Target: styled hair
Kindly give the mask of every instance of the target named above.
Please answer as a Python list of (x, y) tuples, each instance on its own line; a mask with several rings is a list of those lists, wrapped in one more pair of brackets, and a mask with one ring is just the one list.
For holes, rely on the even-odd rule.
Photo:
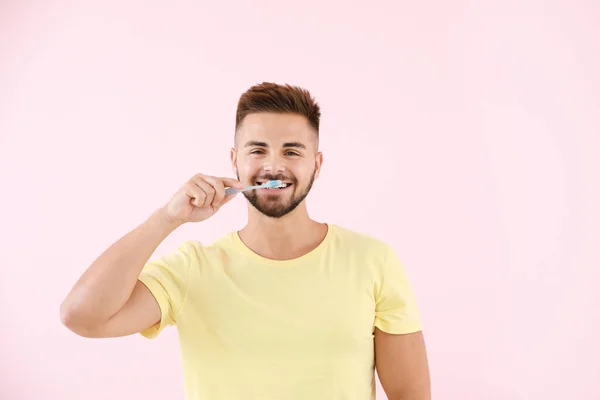
[(248, 114), (264, 112), (285, 113), (291, 113), (300, 115), (306, 117), (310, 125), (314, 130), (318, 138), (319, 133), (320, 113), (320, 107), (311, 96), (308, 90), (287, 84), (282, 85), (269, 82), (264, 82), (253, 86), (241, 95), (237, 105), (235, 131), (237, 132), (239, 127), (243, 120)]

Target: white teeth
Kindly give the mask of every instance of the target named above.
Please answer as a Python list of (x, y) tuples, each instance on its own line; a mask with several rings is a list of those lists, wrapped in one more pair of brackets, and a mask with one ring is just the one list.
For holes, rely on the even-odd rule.
[(266, 188), (269, 190), (278, 190), (286, 188), (290, 186), (290, 184), (283, 184), (282, 186), (271, 188)]
[[(267, 187), (266, 189), (271, 190), (285, 189), (286, 188), (292, 185), (290, 184), (292, 183), (282, 183), (282, 185), (277, 187), (271, 188)], [(256, 181), (256, 185), (261, 186), (259, 185), (263, 185), (266, 181), (265, 182), (261, 181)]]

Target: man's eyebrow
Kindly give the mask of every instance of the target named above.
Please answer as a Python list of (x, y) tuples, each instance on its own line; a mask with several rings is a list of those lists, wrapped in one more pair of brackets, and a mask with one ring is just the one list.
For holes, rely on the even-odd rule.
[(283, 146), (284, 148), (288, 147), (297, 148), (306, 149), (306, 146), (303, 144), (299, 142), (286, 142), (288, 143), (284, 143)]
[(250, 147), (254, 146), (261, 147), (268, 147), (267, 143), (258, 141), (250, 141), (246, 143), (244, 147)]
[[(306, 149), (306, 147), (303, 143), (297, 142), (287, 142), (283, 144), (284, 149), (285, 148), (297, 148)], [(269, 147), (267, 143), (266, 142), (254, 141), (250, 141), (246, 143), (244, 147), (254, 147), (252, 146), (268, 148)]]

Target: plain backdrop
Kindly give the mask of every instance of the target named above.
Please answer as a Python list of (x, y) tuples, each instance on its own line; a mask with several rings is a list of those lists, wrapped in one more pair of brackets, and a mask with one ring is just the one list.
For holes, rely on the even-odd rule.
[[(307, 201), (311, 217), (376, 236), (394, 245), (411, 278), (420, 306), (428, 349), (434, 398), (441, 400), (591, 400), (600, 398), (599, 342), (600, 194), (600, 5), (595, 0), (530, 1), (320, 2), (242, 1), (230, 2), (154, 1), (0, 1), (0, 336), (0, 398), (4, 400), (43, 399), (183, 399), (183, 386), (178, 339), (173, 327), (152, 342), (138, 335), (115, 339), (83, 339), (60, 325), (59, 305), (79, 276), (108, 246), (143, 221), (195, 173), (232, 176), (229, 160), (237, 98), (252, 85), (266, 80), (308, 88), (322, 107), (321, 146), (324, 156), (323, 172)], [(246, 202), (240, 195), (206, 223), (183, 226), (164, 241), (154, 255), (171, 251), (183, 240), (196, 239), (206, 243), (246, 223)], [(380, 385), (377, 399), (386, 399)]]

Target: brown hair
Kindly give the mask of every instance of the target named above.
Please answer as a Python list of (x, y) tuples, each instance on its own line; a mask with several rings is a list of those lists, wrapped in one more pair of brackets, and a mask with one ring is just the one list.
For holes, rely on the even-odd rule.
[(318, 139), (319, 132), (320, 112), (320, 108), (314, 99), (307, 90), (299, 87), (287, 84), (283, 85), (269, 82), (265, 82), (253, 86), (241, 95), (237, 105), (235, 131), (237, 132), (238, 128), (247, 114), (262, 112), (291, 113), (297, 114), (306, 117), (310, 125), (315, 130)]

